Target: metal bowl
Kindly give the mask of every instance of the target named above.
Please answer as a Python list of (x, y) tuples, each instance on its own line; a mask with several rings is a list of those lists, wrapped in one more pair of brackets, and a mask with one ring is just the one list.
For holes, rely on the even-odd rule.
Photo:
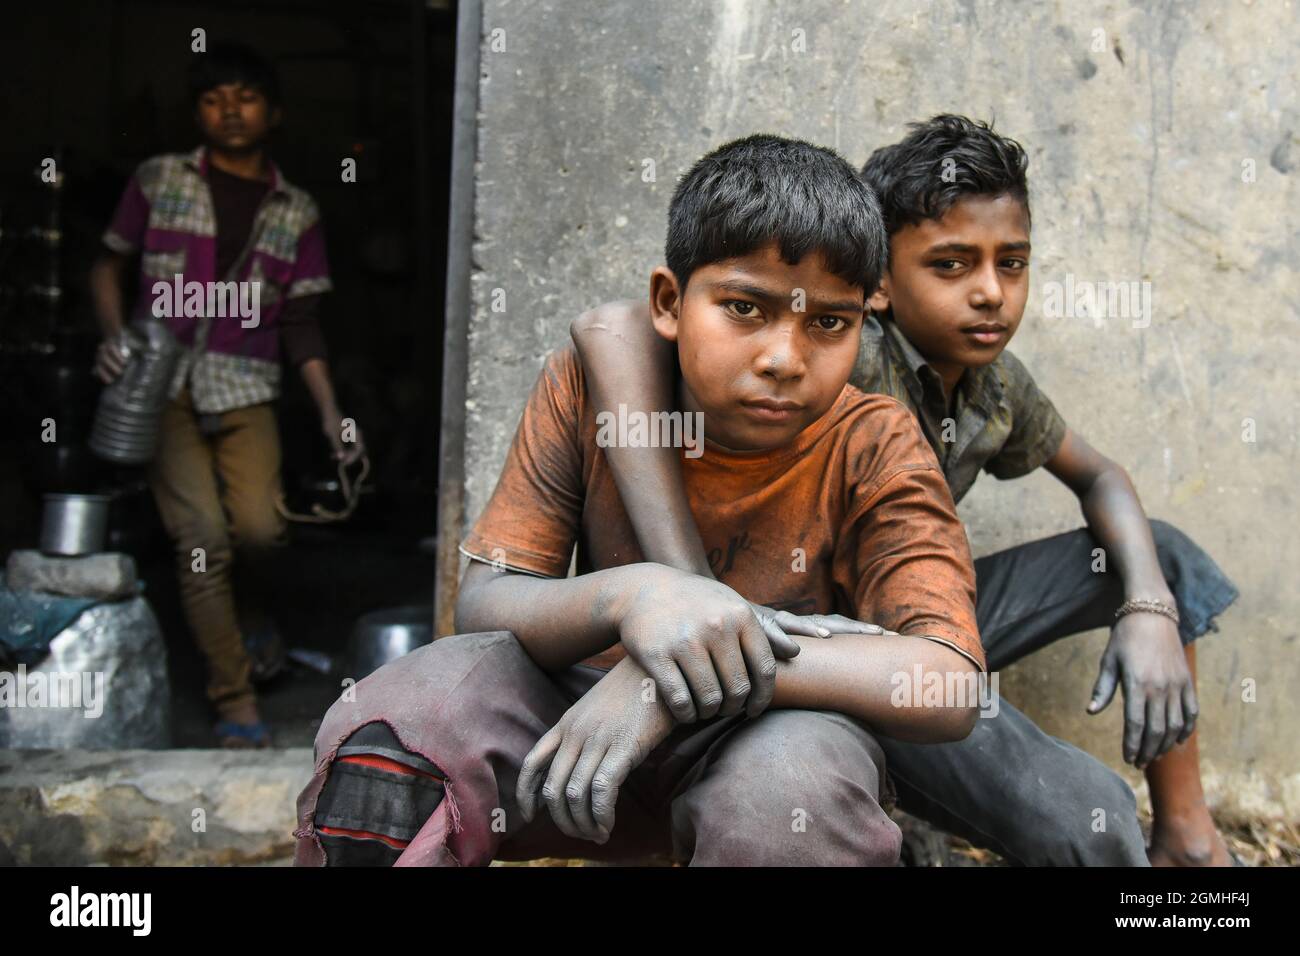
[(368, 613), (356, 621), (349, 639), (346, 676), (358, 681), (384, 665), (421, 646), (431, 643), (433, 638), (432, 625), (433, 613), (431, 605), (390, 608)]

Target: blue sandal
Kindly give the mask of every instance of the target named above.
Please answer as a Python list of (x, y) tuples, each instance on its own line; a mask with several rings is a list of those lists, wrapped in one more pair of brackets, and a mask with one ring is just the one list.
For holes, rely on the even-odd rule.
[(226, 749), (267, 748), (271, 743), (269, 726), (262, 722), (251, 724), (239, 724), (232, 721), (221, 721), (214, 728), (214, 732), (219, 739), (219, 745)]

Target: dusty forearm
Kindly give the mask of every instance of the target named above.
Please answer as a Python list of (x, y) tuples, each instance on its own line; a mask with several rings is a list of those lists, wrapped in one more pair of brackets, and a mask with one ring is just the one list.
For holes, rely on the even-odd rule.
[(1116, 464), (1104, 470), (1080, 498), (1081, 509), (1090, 529), (1123, 581), (1126, 598), (1173, 600), (1161, 569), (1148, 519), (1127, 473)]
[(458, 633), (500, 630), (511, 631), (540, 668), (550, 670), (570, 666), (609, 647), (618, 641), (618, 617), (628, 599), (640, 589), (662, 585), (667, 569), (659, 565), (643, 564), (628, 565), (570, 578), (536, 578), (528, 575), (496, 571), (481, 562), (471, 562), (461, 586), (454, 622)]
[[(960, 654), (936, 642), (916, 636), (841, 635), (826, 639), (798, 637), (802, 652), (791, 660), (778, 662), (774, 707), (829, 710), (855, 717), (888, 737), (911, 742), (941, 742), (963, 739), (972, 728), (979, 700), (969, 692), (975, 685), (976, 667)], [(925, 687), (926, 674), (936, 673), (942, 687), (964, 688), (953, 701), (944, 696), (944, 706), (925, 705), (919, 690)], [(922, 674), (922, 687), (914, 687), (918, 663)]]
[(89, 275), (89, 284), (94, 311), (102, 336), (107, 339), (117, 335), (122, 329), (124, 322), (122, 284), (122, 263), (117, 256), (103, 255), (92, 264)]
[(299, 367), (300, 376), (322, 416), (337, 416), (338, 410), (336, 399), (329, 372), (328, 364), (324, 359), (314, 358), (304, 361)]
[[(673, 346), (655, 334), (645, 302), (627, 301), (606, 304), (582, 315), (571, 324), (571, 335), (583, 364), (587, 387), (596, 411), (617, 415), (621, 403), (628, 413), (645, 414), (673, 409)], [(688, 504), (677, 449), (665, 447), (623, 447), (617, 444), (603, 449), (645, 558), (692, 573), (713, 576)]]

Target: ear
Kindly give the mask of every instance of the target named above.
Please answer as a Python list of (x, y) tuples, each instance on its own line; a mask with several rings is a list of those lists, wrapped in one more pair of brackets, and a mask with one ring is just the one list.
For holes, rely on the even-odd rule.
[(278, 128), (282, 120), (282, 111), (279, 105), (271, 108), (268, 120), (268, 128), (273, 129)]
[(651, 277), (649, 303), (652, 322), (657, 333), (666, 341), (677, 342), (679, 314), (681, 305), (681, 296), (676, 277), (666, 266), (660, 266), (653, 270)]
[(877, 288), (867, 299), (867, 306), (872, 312), (881, 313), (887, 311), (890, 305), (889, 282), (887, 271)]

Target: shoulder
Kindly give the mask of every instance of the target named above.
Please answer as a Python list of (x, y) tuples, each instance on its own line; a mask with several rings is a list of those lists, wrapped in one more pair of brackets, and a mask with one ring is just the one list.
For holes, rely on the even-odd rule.
[(186, 167), (190, 155), (183, 153), (163, 154), (146, 159), (137, 166), (133, 175), (135, 181), (146, 196), (153, 199), (163, 187), (170, 183), (174, 183), (191, 171)]
[(994, 362), (993, 366), (1004, 388), (1013, 398), (1021, 391), (1031, 388), (1036, 388), (1036, 383), (1032, 375), (1022, 361), (1009, 350), (1004, 350)]
[(582, 417), (585, 410), (585, 380), (581, 362), (571, 341), (545, 355), (534, 391), (535, 398), (544, 396), (550, 406), (563, 415), (577, 420)]
[(843, 414), (847, 416), (860, 417), (870, 416), (878, 420), (899, 421), (905, 419), (915, 422), (915, 417), (905, 404), (895, 397), (891, 395), (865, 390), (851, 383), (847, 385), (840, 398), (840, 402), (843, 406)]
[(1005, 437), (1001, 446), (984, 464), (984, 469), (1000, 479), (1020, 477), (1044, 465), (1059, 450), (1067, 429), (1066, 423), (1046, 394), (1042, 392), (1025, 366), (1012, 353), (1004, 352), (995, 363), (1002, 390), (998, 414), (1001, 418)]
[(1023, 362), (1009, 351), (1004, 351), (995, 362), (994, 367), (1003, 391), (1001, 403), (1016, 419), (1036, 419), (1057, 417), (1054, 406)]
[(908, 407), (892, 396), (862, 392), (850, 386), (843, 400), (844, 410), (839, 423), (839, 467), (829, 473), (841, 482), (847, 514), (858, 515), (878, 502), (885, 489), (903, 487), (910, 489), (909, 493), (942, 499), (950, 493), (934, 452), (925, 438), (918, 420)]
[(543, 362), (543, 374), (548, 377), (571, 387), (583, 383), (583, 372), (581, 362), (577, 355), (575, 346), (569, 341), (547, 353)]
[(282, 180), (280, 186), (286, 197), (286, 214), (295, 225), (299, 232), (303, 232), (319, 224), (322, 218), (320, 207), (314, 198), (305, 190), (286, 181)]
[(841, 408), (836, 425), (845, 445), (846, 463), (864, 477), (871, 474), (885, 475), (900, 468), (919, 466), (938, 468), (937, 460), (914, 413), (897, 398), (886, 394), (864, 392), (849, 384), (840, 400)]

